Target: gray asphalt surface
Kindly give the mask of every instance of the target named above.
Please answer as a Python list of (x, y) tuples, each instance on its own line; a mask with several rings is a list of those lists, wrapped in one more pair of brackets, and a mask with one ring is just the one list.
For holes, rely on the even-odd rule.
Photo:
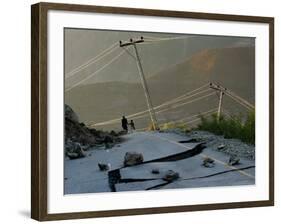
[[(132, 182), (122, 182), (116, 184), (116, 191), (130, 191), (156, 189), (167, 189), (184, 188), (207, 187), (250, 185), (255, 184), (255, 162), (253, 161), (241, 158), (239, 165), (233, 166), (228, 166), (229, 155), (206, 147), (201, 153), (192, 157), (175, 161), (165, 162), (152, 162), (130, 167), (123, 167), (123, 159), (126, 152), (130, 151), (134, 151), (142, 153), (144, 157), (144, 161), (160, 158), (188, 151), (195, 147), (199, 143), (180, 143), (177, 141), (188, 140), (188, 137), (174, 133), (140, 132), (136, 132), (126, 136), (126, 141), (117, 146), (109, 150), (97, 149), (87, 151), (87, 157), (81, 159), (65, 161), (65, 194), (78, 193), (110, 192), (107, 172), (100, 172), (97, 165), (99, 163), (110, 163), (111, 169), (120, 169), (121, 179), (132, 179)], [(170, 183), (162, 180), (163, 176), (167, 170), (172, 170), (179, 173), (180, 178)], [(202, 165), (203, 159), (207, 157), (211, 158), (216, 162), (213, 168), (207, 168)], [(151, 174), (152, 169), (158, 169), (160, 174)]]

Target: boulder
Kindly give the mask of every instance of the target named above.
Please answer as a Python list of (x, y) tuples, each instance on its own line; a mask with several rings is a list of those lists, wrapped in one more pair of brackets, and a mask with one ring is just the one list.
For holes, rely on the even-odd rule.
[(168, 170), (165, 174), (163, 178), (162, 179), (166, 181), (171, 182), (179, 178), (179, 173), (172, 170)]
[(224, 144), (220, 144), (217, 148), (219, 150), (221, 150), (225, 148), (226, 146)]
[(141, 153), (135, 152), (126, 152), (124, 159), (124, 166), (131, 166), (139, 164), (143, 162), (143, 155)]
[(231, 155), (229, 159), (228, 164), (232, 166), (237, 165), (240, 163), (240, 158), (239, 157), (235, 155)]
[(70, 157), (68, 158), (71, 159), (76, 159), (85, 157), (86, 155), (80, 144), (80, 143), (68, 141), (66, 145), (65, 152), (66, 156)]
[(99, 166), (100, 171), (106, 171), (110, 169), (110, 164), (108, 164), (98, 163), (98, 168)]
[(215, 161), (212, 159), (208, 157), (207, 157), (205, 158), (204, 159), (202, 165), (205, 167), (210, 168), (215, 166)]
[(81, 158), (78, 153), (67, 152), (66, 154), (69, 159), (76, 159)]

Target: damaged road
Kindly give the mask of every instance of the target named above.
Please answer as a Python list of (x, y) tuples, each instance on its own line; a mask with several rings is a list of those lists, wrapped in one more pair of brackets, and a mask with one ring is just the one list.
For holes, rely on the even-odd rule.
[[(216, 151), (206, 147), (204, 142), (198, 142), (191, 138), (174, 133), (138, 132), (123, 136), (127, 140), (109, 150), (91, 150), (87, 151), (92, 155), (78, 160), (65, 160), (65, 176), (67, 179), (65, 182), (65, 194), (80, 193), (126, 191), (180, 188), (245, 185), (255, 184), (255, 162), (253, 161), (241, 158), (240, 163), (235, 166), (228, 165), (229, 156), (221, 152)], [(141, 152), (143, 156), (143, 162), (137, 165), (124, 167), (123, 162), (125, 152)], [(103, 172), (99, 171), (97, 165), (99, 162), (111, 164), (111, 170), (107, 172)], [(215, 164), (213, 168), (207, 168), (201, 165), (205, 157), (212, 158)], [(169, 169), (179, 175), (172, 181), (167, 181), (163, 177)]]

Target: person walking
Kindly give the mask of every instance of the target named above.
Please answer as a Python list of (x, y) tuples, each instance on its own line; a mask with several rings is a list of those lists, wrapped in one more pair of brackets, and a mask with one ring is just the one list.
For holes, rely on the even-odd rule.
[(130, 126), (131, 131), (133, 132), (135, 129), (135, 125), (133, 120), (131, 120), (129, 124)]
[(128, 122), (125, 116), (123, 116), (121, 121), (123, 130), (127, 132), (126, 133), (128, 132)]

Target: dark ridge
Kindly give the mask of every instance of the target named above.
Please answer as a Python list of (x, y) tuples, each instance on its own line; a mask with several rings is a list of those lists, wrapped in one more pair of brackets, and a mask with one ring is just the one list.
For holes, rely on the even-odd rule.
[(160, 184), (159, 184), (148, 188), (144, 190), (151, 190), (156, 188), (165, 186), (166, 185), (171, 183), (172, 182), (168, 182)]
[(108, 172), (108, 178), (109, 186), (112, 192), (116, 192), (115, 184), (118, 183), (121, 178), (120, 171), (120, 169), (114, 169), (116, 170), (112, 170)]
[(154, 162), (163, 162), (176, 161), (184, 159), (195, 156), (196, 155), (200, 154), (203, 150), (205, 147), (206, 149), (205, 143), (201, 143), (197, 145), (193, 148), (193, 149), (185, 151), (181, 153), (176, 154), (164, 157), (156, 159), (143, 162), (142, 164)]
[(196, 143), (200, 141), (197, 139), (191, 138), (193, 139), (186, 140), (178, 141), (178, 143)]
[(154, 180), (161, 179), (163, 178), (153, 178), (143, 179), (139, 178), (139, 179), (128, 178), (126, 179), (120, 179), (118, 183), (124, 183), (139, 182), (149, 181)]

